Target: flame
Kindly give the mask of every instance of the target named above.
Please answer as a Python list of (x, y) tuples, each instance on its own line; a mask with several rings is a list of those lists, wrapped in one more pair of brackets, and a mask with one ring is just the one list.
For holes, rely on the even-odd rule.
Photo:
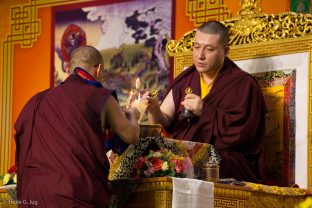
[(131, 90), (128, 95), (128, 97), (126, 101), (126, 108), (129, 108), (131, 104), (131, 100), (133, 95), (134, 94), (132, 90)]
[(140, 84), (140, 79), (139, 76), (136, 80), (135, 86), (136, 84), (136, 90), (139, 90), (140, 88), (141, 82)]
[(138, 92), (136, 92), (138, 97), (137, 98), (139, 101), (141, 96), (140, 95), (140, 86), (141, 84), (139, 76), (136, 80), (136, 84), (135, 82), (136, 86), (136, 90)]

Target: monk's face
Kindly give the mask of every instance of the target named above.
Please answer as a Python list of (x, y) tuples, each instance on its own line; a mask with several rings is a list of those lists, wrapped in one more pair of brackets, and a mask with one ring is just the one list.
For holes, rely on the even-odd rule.
[(200, 73), (214, 74), (215, 73), (223, 66), (224, 60), (224, 59), (227, 55), (228, 51), (228, 47), (226, 47), (219, 42), (220, 36), (221, 35), (215, 34), (207, 34), (200, 31), (197, 31), (195, 37), (193, 51), (193, 57), (196, 68)]

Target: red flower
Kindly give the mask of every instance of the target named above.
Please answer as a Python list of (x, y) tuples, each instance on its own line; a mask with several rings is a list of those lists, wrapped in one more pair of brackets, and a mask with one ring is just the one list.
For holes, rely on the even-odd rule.
[(17, 170), (16, 165), (15, 165), (11, 167), (8, 171), (9, 174), (15, 174)]
[(152, 158), (151, 161), (152, 166), (155, 171), (161, 170), (162, 168), (162, 166), (163, 160), (162, 160), (158, 158)]

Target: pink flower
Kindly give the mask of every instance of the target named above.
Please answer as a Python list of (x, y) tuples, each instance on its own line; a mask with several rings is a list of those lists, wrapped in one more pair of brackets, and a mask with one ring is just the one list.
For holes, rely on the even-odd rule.
[(187, 178), (194, 178), (194, 169), (191, 159), (189, 157), (185, 157), (183, 161), (185, 169), (184, 172), (185, 173)]
[(149, 166), (147, 170), (147, 173), (149, 173), (145, 175), (150, 175), (155, 173), (155, 169), (151, 166)]
[(179, 160), (176, 160), (176, 172), (179, 173), (183, 173), (184, 171), (184, 166), (183, 161)]

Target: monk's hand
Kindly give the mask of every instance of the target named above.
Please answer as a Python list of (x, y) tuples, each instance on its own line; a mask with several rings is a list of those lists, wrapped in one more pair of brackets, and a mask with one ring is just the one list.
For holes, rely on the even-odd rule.
[(185, 108), (193, 112), (195, 115), (200, 116), (202, 112), (203, 104), (203, 100), (198, 95), (194, 94), (187, 94), (184, 99), (181, 103), (184, 107)]
[(146, 91), (143, 95), (141, 99), (143, 103), (144, 102), (145, 102), (147, 106), (146, 110), (149, 112), (152, 112), (160, 108), (160, 107), (158, 99), (158, 93), (157, 95), (154, 91), (150, 92), (152, 91)]
[(139, 110), (135, 107), (132, 106), (124, 109), (125, 114), (129, 121), (130, 120), (134, 120), (138, 121), (139, 117), (140, 119), (140, 114)]

